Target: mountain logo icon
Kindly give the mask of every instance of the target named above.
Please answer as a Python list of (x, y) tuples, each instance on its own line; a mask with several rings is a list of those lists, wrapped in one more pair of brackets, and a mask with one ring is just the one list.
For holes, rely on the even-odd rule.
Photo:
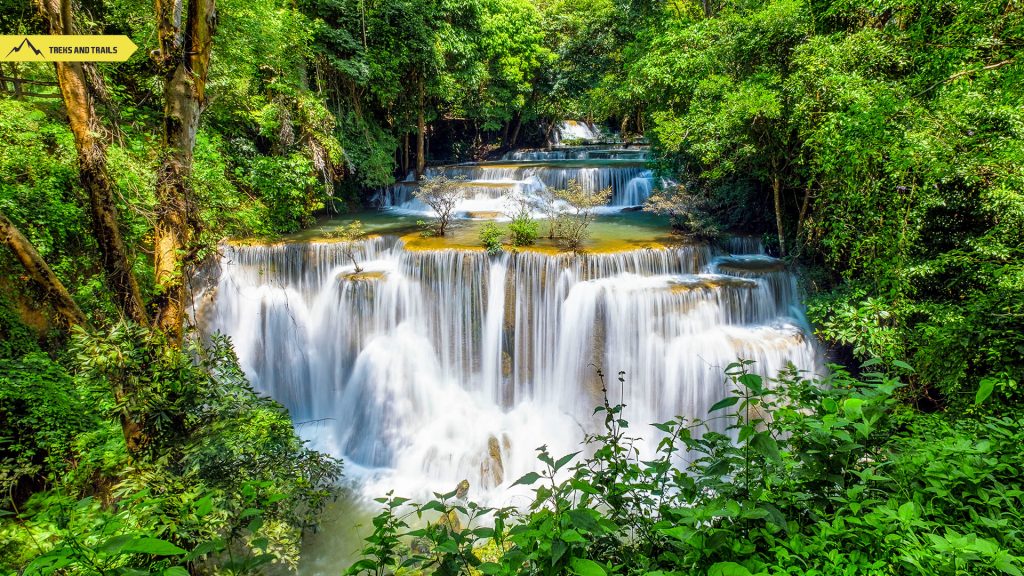
[(5, 58), (10, 56), (11, 54), (18, 53), (26, 46), (34, 52), (36, 56), (43, 57), (45, 58), (42, 52), (35, 47), (26, 36), (20, 44), (12, 48), (7, 54)]

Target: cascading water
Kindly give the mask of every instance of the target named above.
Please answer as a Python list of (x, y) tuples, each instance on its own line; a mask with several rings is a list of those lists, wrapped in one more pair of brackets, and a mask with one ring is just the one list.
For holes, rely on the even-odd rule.
[(225, 246), (217, 281), (198, 297), (197, 322), (206, 332), (219, 331), (231, 336), (243, 368), (256, 387), (287, 406), (301, 434), (317, 448), (346, 458), (348, 476), (360, 478), (365, 494), (377, 496), (389, 490), (413, 497), (450, 489), (467, 478), (483, 502), (507, 501), (509, 483), (536, 467), (535, 448), (546, 443), (555, 455), (577, 451), (584, 432), (598, 429), (591, 409), (601, 401), (596, 367), (613, 378), (621, 370), (626, 372), (626, 415), (639, 435), (654, 432), (645, 425), (679, 415), (700, 419), (728, 390), (722, 368), (739, 358), (755, 360), (760, 373), (773, 374), (790, 362), (803, 369), (818, 370), (820, 359), (803, 321), (793, 276), (776, 260), (763, 255), (756, 241), (732, 241), (732, 254), (701, 245), (583, 255), (553, 255), (530, 251), (491, 256), (479, 251), (409, 251), (398, 239), (377, 237), (353, 247), (363, 272), (357, 274), (341, 243), (302, 243), (256, 246)]
[(564, 141), (572, 140), (579, 141), (592, 142), (600, 140), (603, 135), (600, 129), (591, 123), (572, 120), (566, 120), (556, 126), (551, 135), (552, 143), (556, 145)]
[[(428, 179), (443, 173), (449, 177), (459, 179), (465, 195), (456, 206), (456, 212), (462, 216), (484, 215), (489, 218), (497, 214), (508, 216), (519, 210), (520, 198), (535, 206), (544, 203), (540, 193), (550, 188), (565, 189), (573, 179), (591, 193), (611, 187), (612, 196), (605, 211), (618, 211), (624, 208), (642, 205), (652, 193), (654, 186), (653, 172), (645, 166), (647, 150), (643, 148), (570, 147), (547, 150), (522, 150), (509, 152), (501, 162), (470, 163), (428, 169), (425, 175)], [(431, 216), (431, 210), (413, 197), (417, 186), (415, 180), (406, 180), (381, 191), (378, 195), (380, 206)], [(535, 216), (541, 216), (544, 211), (536, 211)]]

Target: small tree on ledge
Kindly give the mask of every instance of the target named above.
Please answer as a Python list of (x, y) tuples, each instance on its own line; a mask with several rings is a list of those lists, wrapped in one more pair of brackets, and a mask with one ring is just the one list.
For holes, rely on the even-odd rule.
[(451, 221), (456, 205), (464, 196), (464, 191), (459, 185), (459, 180), (450, 178), (442, 172), (436, 176), (421, 179), (419, 186), (414, 193), (415, 198), (427, 205), (437, 214), (438, 218), (433, 227), (433, 233), (437, 236), (444, 236)]
[(343, 252), (348, 259), (350, 259), (354, 266), (356, 275), (363, 271), (359, 265), (355, 255), (354, 247), (357, 242), (365, 237), (365, 231), (360, 220), (356, 220), (343, 227), (335, 233), (336, 237), (343, 242)]
[(589, 225), (596, 219), (593, 209), (607, 204), (612, 195), (612, 188), (606, 188), (592, 193), (587, 191), (575, 180), (570, 180), (566, 188), (553, 191), (556, 198), (568, 204), (570, 209), (560, 214), (558, 228), (561, 245), (568, 250), (579, 251), (587, 237)]

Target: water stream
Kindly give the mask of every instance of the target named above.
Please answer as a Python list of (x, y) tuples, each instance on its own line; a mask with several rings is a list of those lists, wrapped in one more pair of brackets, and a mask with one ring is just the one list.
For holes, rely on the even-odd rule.
[(804, 369), (816, 369), (819, 357), (803, 323), (793, 276), (772, 258), (759, 254), (732, 254), (703, 245), (574, 256), (526, 252), (494, 256), (467, 250), (409, 251), (395, 238), (377, 237), (354, 248), (364, 272), (356, 274), (342, 244), (317, 242), (225, 248), (218, 283), (200, 299), (199, 320), (206, 331), (220, 331), (231, 336), (243, 367), (256, 387), (286, 405), (303, 434), (315, 447), (347, 459), (348, 473), (364, 478), (369, 492), (393, 489), (412, 495), (444, 490), (467, 478), (481, 495), (502, 498), (501, 486), (534, 468), (534, 448), (545, 443), (560, 454), (576, 450), (584, 430), (594, 430), (593, 407), (600, 402), (597, 368), (612, 376), (625, 370), (627, 417), (641, 426), (680, 415), (698, 419), (728, 391), (721, 370), (736, 358), (755, 359), (759, 370), (771, 375), (791, 362)]
[[(642, 205), (652, 193), (655, 183), (653, 172), (646, 165), (647, 149), (641, 148), (580, 146), (545, 150), (518, 150), (507, 153), (501, 161), (463, 164), (428, 168), (424, 177), (431, 178), (442, 174), (460, 181), (465, 194), (455, 210), (462, 216), (508, 217), (519, 208), (519, 199), (536, 206), (546, 202), (543, 192), (552, 189), (565, 189), (571, 181), (577, 181), (588, 193), (610, 188), (612, 193), (607, 212)], [(415, 198), (416, 182), (412, 176), (380, 192), (378, 201), (383, 207), (398, 209), (407, 213), (430, 214), (429, 209)]]
[[(804, 322), (794, 276), (752, 239), (736, 238), (720, 246), (685, 244), (577, 255), (530, 250), (492, 255), (468, 248), (413, 250), (399, 236), (384, 233), (353, 245), (308, 239), (271, 245), (224, 245), (218, 271), (197, 297), (196, 320), (204, 331), (227, 333), (253, 386), (286, 405), (301, 435), (314, 447), (345, 459), (345, 476), (356, 483), (356, 493), (375, 498), (390, 490), (415, 499), (450, 490), (462, 479), (470, 480), (474, 499), (489, 504), (515, 503), (522, 495), (508, 486), (523, 474), (536, 469), (535, 449), (544, 444), (556, 455), (577, 451), (584, 434), (600, 426), (592, 409), (601, 402), (598, 368), (612, 381), (621, 370), (627, 380), (620, 399), (635, 433), (656, 438), (648, 424), (679, 416), (702, 418), (729, 390), (722, 369), (739, 358), (755, 360), (757, 371), (771, 376), (790, 363), (807, 370), (820, 370), (820, 356)], [(474, 180), (556, 185), (572, 171), (596, 170), (588, 188), (613, 185), (618, 202), (636, 178), (650, 178), (640, 161), (643, 151), (587, 149), (514, 152), (502, 164), (459, 167)], [(394, 194), (385, 204), (407, 203)], [(363, 269), (357, 274), (349, 251)]]

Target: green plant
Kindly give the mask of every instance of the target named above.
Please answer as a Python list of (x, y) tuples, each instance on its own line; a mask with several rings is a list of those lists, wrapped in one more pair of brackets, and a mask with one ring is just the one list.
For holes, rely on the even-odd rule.
[[(216, 336), (206, 344), (189, 337), (183, 350), (167, 345), (162, 335), (145, 327), (123, 323), (104, 333), (77, 333), (73, 348), (76, 371), (74, 378), (39, 353), (11, 364), (0, 398), (0, 417), (12, 425), (19, 475), (47, 478), (46, 489), (38, 490), (24, 503), (11, 501), (15, 515), (0, 517), (0, 533), (6, 538), (0, 553), (37, 573), (118, 571), (127, 566), (159, 573), (212, 553), (210, 561), (225, 569), (248, 571), (268, 562), (296, 566), (301, 531), (316, 525), (321, 508), (334, 494), (333, 485), (341, 470), (338, 462), (305, 446), (297, 437), (287, 412), (273, 400), (257, 395), (246, 380), (226, 339)], [(154, 538), (162, 540), (181, 550), (161, 554), (139, 552), (128, 543)]]
[[(742, 361), (725, 368), (733, 392), (714, 404), (707, 419), (676, 418), (655, 425), (657, 446), (651, 456), (629, 432), (624, 405), (611, 402), (608, 388), (596, 413), (604, 415), (604, 430), (587, 437), (588, 458), (576, 453), (554, 458), (544, 446), (537, 450), (541, 468), (520, 478), (514, 483), (533, 486), (533, 502), (525, 509), (487, 509), (460, 500), (454, 491), (419, 507), (392, 497), (374, 523), (378, 530), (369, 540), (368, 557), (353, 566), (349, 574), (382, 573), (397, 569), (435, 570), (447, 574), (668, 574), (691, 573), (724, 575), (787, 574), (837, 576), (851, 574), (1020, 574), (1024, 561), (1024, 539), (1016, 528), (1024, 517), (1024, 483), (1015, 472), (1024, 460), (1014, 444), (1024, 439), (1020, 419), (988, 418), (970, 426), (949, 424), (937, 417), (912, 417), (909, 428), (893, 417), (899, 382), (864, 365), (860, 381), (836, 365), (824, 380), (809, 380), (792, 367), (771, 380), (751, 372), (752, 362)], [(413, 513), (465, 517), (465, 523), (448, 520), (407, 531), (408, 520)], [(418, 538), (412, 550), (404, 547), (408, 537)], [(387, 554), (375, 548), (386, 536)], [(619, 374), (620, 395), (627, 382)]]
[(339, 239), (343, 244), (343, 250), (345, 255), (352, 263), (354, 267), (355, 273), (360, 274), (362, 270), (355, 256), (355, 248), (358, 242), (364, 238), (366, 234), (362, 222), (358, 220), (355, 220), (342, 227), (338, 230), (330, 234), (330, 237)]
[(520, 214), (513, 218), (509, 225), (509, 232), (512, 244), (518, 247), (533, 245), (536, 241), (539, 235), (540, 227), (539, 222), (533, 219), (527, 214), (524, 215)]
[(460, 185), (460, 180), (450, 178), (442, 172), (435, 176), (422, 179), (414, 192), (415, 198), (430, 207), (436, 215), (436, 220), (430, 225), (430, 232), (436, 236), (445, 236), (454, 214), (455, 208), (459, 201), (464, 197), (465, 191)]
[(479, 235), (481, 243), (488, 253), (492, 255), (499, 254), (502, 249), (502, 239), (504, 236), (504, 231), (497, 225), (491, 222), (487, 222), (481, 229)]
[[(561, 211), (556, 221), (560, 244), (565, 249), (580, 252), (589, 234), (589, 226), (596, 219), (595, 208), (606, 205), (612, 195), (612, 188), (607, 188), (599, 191), (591, 192), (586, 191), (576, 180), (570, 180), (566, 188), (553, 191), (555, 198), (565, 203), (570, 207), (567, 211)], [(553, 221), (552, 235), (556, 225)]]

